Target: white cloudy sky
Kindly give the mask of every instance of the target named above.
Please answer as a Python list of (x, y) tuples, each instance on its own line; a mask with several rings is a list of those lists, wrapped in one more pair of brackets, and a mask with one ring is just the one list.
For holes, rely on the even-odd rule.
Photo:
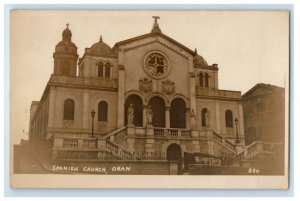
[(78, 54), (82, 56), (85, 48), (98, 41), (101, 33), (105, 42), (112, 47), (116, 42), (150, 32), (153, 22), (152, 15), (160, 15), (159, 24), (162, 32), (193, 50), (197, 48), (199, 54), (203, 56), (210, 65), (214, 63), (219, 64), (219, 88), (224, 89), (242, 91), (243, 94), (257, 83), (266, 83), (285, 87), (288, 73), (289, 58), (289, 36), (288, 13), (266, 11), (262, 12), (244, 11), (227, 12), (223, 11), (209, 11), (203, 12), (187, 11), (183, 12), (143, 11), (138, 12), (122, 11), (13, 11), (11, 15), (11, 36), (10, 56), (11, 92), (11, 132), (14, 136), (13, 142), (18, 143), (21, 138), (26, 138), (22, 131), (28, 132), (29, 118), (29, 112), (31, 101), (40, 99), (51, 74), (53, 70), (53, 60), (52, 56), (55, 46), (61, 39), (61, 35), (67, 21), (73, 34), (72, 41), (78, 46)]

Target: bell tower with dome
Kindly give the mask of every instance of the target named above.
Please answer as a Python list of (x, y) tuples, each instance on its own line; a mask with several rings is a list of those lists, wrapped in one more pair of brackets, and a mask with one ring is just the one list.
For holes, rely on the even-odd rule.
[(69, 24), (67, 24), (67, 28), (63, 31), (62, 36), (62, 40), (57, 44), (55, 48), (55, 52), (53, 53), (54, 63), (54, 72), (52, 72), (56, 75), (69, 76), (76, 76), (77, 62), (78, 57), (76, 45), (71, 41), (72, 34), (69, 28), (68, 29)]

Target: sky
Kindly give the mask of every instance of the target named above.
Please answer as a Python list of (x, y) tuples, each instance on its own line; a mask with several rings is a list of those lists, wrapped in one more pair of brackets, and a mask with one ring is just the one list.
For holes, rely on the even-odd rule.
[(41, 11), (11, 11), (10, 22), (10, 105), (11, 131), (13, 143), (19, 143), (21, 138), (26, 139), (28, 135), (30, 109), (31, 101), (39, 101), (53, 70), (53, 53), (56, 45), (61, 39), (61, 35), (68, 22), (70, 24), (69, 28), (72, 32), (72, 40), (78, 48), (79, 57), (83, 56), (84, 49), (99, 41), (100, 35), (103, 37), (103, 41), (112, 47), (117, 42), (150, 32), (153, 24), (153, 16), (160, 16), (158, 23), (163, 33), (174, 39), (192, 50), (197, 48), (198, 52), (210, 65), (217, 63), (219, 68), (219, 89), (240, 91), (244, 93), (258, 83), (265, 83), (287, 88), (289, 60), (289, 32), (288, 13), (283, 11), (161, 11)]

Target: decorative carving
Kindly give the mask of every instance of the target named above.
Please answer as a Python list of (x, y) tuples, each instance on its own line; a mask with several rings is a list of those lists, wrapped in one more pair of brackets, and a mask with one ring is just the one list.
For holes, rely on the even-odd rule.
[(175, 92), (175, 83), (169, 80), (166, 80), (162, 81), (162, 91), (164, 94), (171, 95)]
[(188, 59), (188, 56), (184, 54), (183, 53), (182, 49), (172, 47), (171, 45), (168, 45), (164, 43), (157, 39), (154, 40), (149, 42), (148, 42), (132, 46), (123, 50), (126, 52), (127, 52), (133, 49), (134, 49), (146, 46), (151, 44), (158, 43), (167, 48), (175, 52), (185, 58)]
[(147, 110), (146, 115), (147, 125), (152, 125), (153, 112), (152, 111), (151, 106), (149, 106)]
[(205, 114), (205, 122), (207, 127), (209, 127), (210, 123), (210, 111), (207, 111)]
[(155, 79), (161, 79), (167, 76), (168, 73), (170, 68), (169, 62), (165, 56), (162, 53), (158, 52), (155, 51), (147, 54), (144, 60), (144, 69), (147, 74), (151, 77)]
[(153, 91), (153, 87), (152, 80), (148, 78), (142, 78), (144, 79), (140, 79), (139, 82), (139, 90), (143, 93), (151, 93)]
[(133, 123), (134, 119), (134, 109), (132, 104), (130, 104), (130, 106), (127, 111), (128, 125), (133, 125), (134, 121)]

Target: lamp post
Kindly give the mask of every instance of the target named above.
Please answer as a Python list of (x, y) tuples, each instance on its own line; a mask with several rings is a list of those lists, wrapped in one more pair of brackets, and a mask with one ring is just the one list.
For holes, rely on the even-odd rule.
[(239, 119), (235, 118), (236, 132), (236, 136), (237, 140), (236, 138), (236, 143), (239, 143), (240, 142), (238, 136), (238, 120)]
[(92, 139), (94, 136), (94, 121), (95, 113), (94, 108), (91, 113), (92, 117)]

